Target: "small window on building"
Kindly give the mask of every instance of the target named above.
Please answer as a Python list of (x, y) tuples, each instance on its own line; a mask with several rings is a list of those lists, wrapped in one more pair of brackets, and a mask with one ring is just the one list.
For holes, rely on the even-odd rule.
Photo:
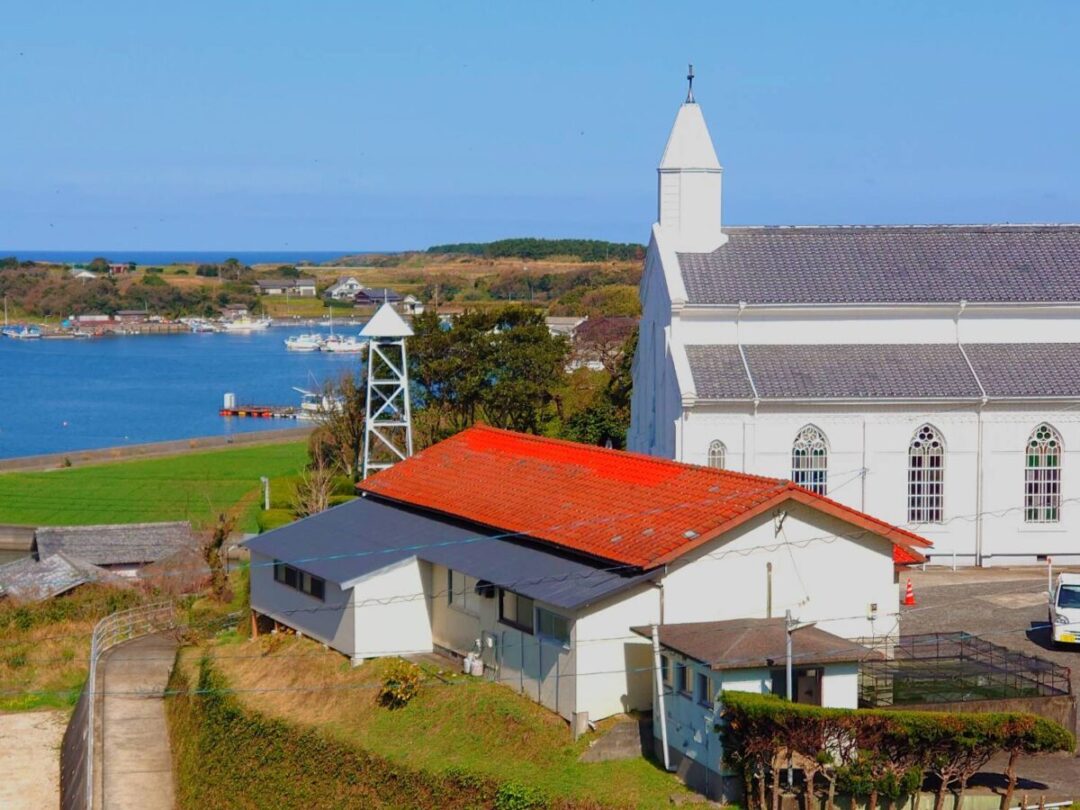
[(537, 608), (536, 612), (537, 626), (537, 631), (540, 636), (557, 642), (564, 647), (570, 647), (570, 621), (565, 617), (543, 608)]
[(448, 604), (457, 609), (474, 616), (479, 614), (479, 596), (476, 591), (477, 579), (448, 568)]
[(722, 469), (726, 469), (726, 447), (723, 442), (718, 439), (711, 441), (708, 448), (707, 465), (713, 468)]
[(665, 655), (661, 655), (661, 672), (663, 685), (670, 688), (672, 685), (672, 669), (670, 656)]
[(696, 672), (695, 694), (697, 702), (702, 705), (711, 708), (713, 704), (713, 696), (711, 690), (711, 679), (707, 674), (700, 672)]
[(676, 665), (676, 689), (685, 696), (692, 696), (692, 690), (691, 671), (689, 667), (681, 662)]
[(828, 446), (824, 433), (814, 425), (807, 425), (799, 431), (792, 448), (792, 482), (818, 495), (827, 495)]
[(1045, 423), (1038, 426), (1029, 437), (1025, 451), (1025, 476), (1024, 507), (1025, 523), (1056, 523), (1060, 521), (1061, 499), (1061, 468), (1062, 444), (1061, 437), (1053, 427)]
[(507, 590), (500, 590), (500, 620), (504, 623), (531, 635), (534, 630), (533, 617), (534, 607), (533, 600)]
[(307, 594), (321, 601), (325, 600), (325, 580), (319, 577), (310, 574), (280, 561), (274, 561), (274, 580), (284, 585)]

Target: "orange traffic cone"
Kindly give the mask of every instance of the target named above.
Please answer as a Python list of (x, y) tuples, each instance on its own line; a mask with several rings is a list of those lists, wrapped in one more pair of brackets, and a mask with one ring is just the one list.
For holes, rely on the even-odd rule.
[(913, 586), (910, 576), (907, 580), (905, 596), (903, 602), (903, 606), (915, 606), (916, 603)]

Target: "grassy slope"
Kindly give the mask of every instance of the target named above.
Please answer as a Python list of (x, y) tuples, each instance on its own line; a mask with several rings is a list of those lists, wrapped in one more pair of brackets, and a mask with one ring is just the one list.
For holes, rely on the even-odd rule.
[(225, 449), (146, 460), (113, 463), (37, 473), (12, 473), (0, 475), (0, 522), (31, 525), (67, 525), (178, 520), (188, 520), (203, 526), (218, 512), (240, 505), (241, 519), (238, 528), (254, 532), (261, 476), (278, 477), (294, 474), (306, 461), (306, 444), (294, 443)]
[[(374, 687), (380, 682), (378, 661), (353, 669), (341, 656), (309, 640), (277, 637), (250, 644), (213, 647), (214, 666), (236, 690), (236, 695), (243, 705), (266, 715), (321, 729), (332, 737), (359, 746), (388, 759), (439, 774), (451, 768), (539, 788), (549, 795), (592, 800), (617, 806), (666, 807), (672, 794), (686, 791), (678, 782), (656, 765), (641, 759), (600, 763), (582, 763), (577, 760), (594, 735), (573, 742), (564, 721), (504, 686), (458, 677), (449, 686), (434, 678), (427, 681), (419, 696), (403, 709), (393, 712), (376, 706)], [(198, 654), (189, 650), (184, 663), (193, 670)], [(313, 694), (312, 687), (332, 687)]]

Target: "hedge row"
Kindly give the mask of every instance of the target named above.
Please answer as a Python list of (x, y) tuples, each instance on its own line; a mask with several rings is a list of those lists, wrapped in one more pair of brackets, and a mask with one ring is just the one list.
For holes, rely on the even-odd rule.
[(1019, 755), (1074, 750), (1074, 736), (1057, 723), (1026, 713), (963, 713), (831, 709), (790, 703), (774, 696), (726, 691), (722, 697), (723, 712), (720, 726), (727, 763), (742, 774), (750, 807), (765, 809), (769, 793), (774, 810), (779, 807), (781, 774), (792, 760), (804, 776), (800, 787), (806, 808), (821, 796), (832, 810), (837, 793), (867, 799), (871, 810), (884, 798), (890, 805), (920, 789), (927, 773), (940, 780), (934, 810), (942, 809), (946, 793), (954, 785), (958, 787), (957, 810), (962, 806), (967, 781), (998, 752), (1009, 752), (1008, 787), (1001, 806), (1009, 808), (1016, 781), (1015, 763)]
[(204, 810), (208, 808), (267, 808), (290, 807), (347, 808), (408, 808), (425, 809), (486, 808), (490, 810), (536, 810), (555, 806), (540, 792), (524, 785), (499, 783), (491, 779), (455, 770), (437, 774), (393, 763), (357, 747), (329, 738), (320, 732), (246, 710), (228, 691), (224, 679), (205, 657), (199, 663), (197, 688), (193, 691), (180, 663), (175, 666), (170, 680), (167, 706), (177, 791), (177, 807), (183, 810)]

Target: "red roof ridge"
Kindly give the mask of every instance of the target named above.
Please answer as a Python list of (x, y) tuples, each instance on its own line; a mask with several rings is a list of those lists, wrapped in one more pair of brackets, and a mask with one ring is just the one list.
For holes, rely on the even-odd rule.
[(736, 478), (749, 481), (794, 487), (799, 487), (786, 479), (757, 475), (744, 472), (693, 464), (659, 457), (634, 451), (603, 447), (570, 440), (513, 431), (484, 424), (478, 423), (465, 429), (449, 439), (471, 432), (488, 432), (513, 438), (520, 441), (529, 441), (551, 445), (571, 448), (577, 452), (587, 452), (613, 456), (623, 459), (634, 459), (661, 467), (682, 470), (689, 466), (726, 478)]

